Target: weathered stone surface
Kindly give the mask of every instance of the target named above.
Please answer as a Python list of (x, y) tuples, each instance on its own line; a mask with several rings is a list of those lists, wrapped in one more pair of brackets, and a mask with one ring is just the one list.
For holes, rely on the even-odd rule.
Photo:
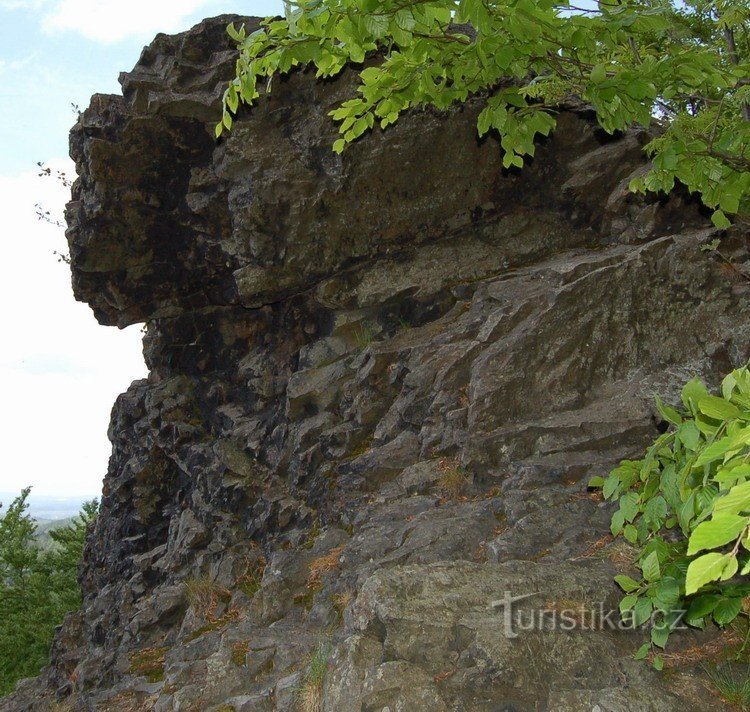
[[(229, 138), (216, 145), (211, 135), (222, 86), (234, 66), (223, 17), (173, 37), (158, 36), (123, 82), (123, 97), (96, 96), (72, 132), (71, 148), (79, 173), (68, 215), (74, 290), (104, 324), (148, 323), (143, 347), (150, 372), (117, 400), (109, 432), (113, 445), (99, 519), (87, 545), (82, 575), (84, 608), (68, 617), (56, 640), (49, 669), (0, 703), (0, 710), (39, 710), (63, 703), (80, 710), (291, 710), (298, 704), (313, 658), (331, 650), (319, 701), (326, 712), (598, 710), (614, 712), (721, 709), (696, 661), (670, 662), (675, 674), (661, 677), (631, 658), (641, 634), (602, 631), (539, 631), (508, 639), (492, 602), (505, 592), (536, 594), (518, 605), (552, 610), (571, 602), (616, 604), (612, 574), (628, 565), (629, 552), (607, 538), (609, 511), (585, 484), (624, 457), (635, 457), (659, 430), (652, 395), (675, 400), (682, 382), (696, 373), (711, 382), (750, 357), (750, 290), (737, 271), (699, 249), (716, 234), (693, 201), (679, 195), (658, 202), (627, 193), (628, 177), (642, 169), (643, 130), (612, 139), (596, 129), (582, 106), (561, 109), (558, 130), (523, 171), (503, 172), (497, 143), (475, 139), (476, 106), (407, 116), (398, 126), (369, 136), (339, 158), (328, 149), (334, 133), (326, 112), (353, 89), (352, 76), (320, 84), (302, 72), (285, 79), (251, 112), (242, 111)], [(742, 270), (749, 260), (748, 233), (735, 230), (723, 242), (725, 256)], [(706, 636), (682, 635), (675, 646), (703, 645)]]

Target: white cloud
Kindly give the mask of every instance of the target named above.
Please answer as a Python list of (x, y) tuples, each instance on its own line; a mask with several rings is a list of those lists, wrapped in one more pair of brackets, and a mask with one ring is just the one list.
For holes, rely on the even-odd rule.
[(91, 39), (106, 43), (119, 41), (128, 37), (139, 36), (149, 38), (157, 32), (173, 32), (185, 29), (186, 19), (203, 6), (210, 4), (205, 0), (133, 0), (126, 2), (120, 0), (61, 0), (50, 4), (49, 10), (44, 14), (42, 22), (43, 30), (48, 33), (57, 33), (63, 31), (73, 31)]
[(0, 9), (6, 10), (27, 9), (36, 9), (41, 7), (49, 1), (47, 0), (0, 0)]
[[(88, 306), (73, 301), (68, 268), (53, 255), (53, 251), (65, 252), (63, 229), (37, 220), (34, 205), (40, 203), (55, 216), (61, 213), (68, 191), (52, 178), (39, 178), (35, 170), (18, 175), (0, 175), (0, 212), (3, 216), (3, 239), (0, 263), (0, 299), (2, 338), (0, 349), (0, 391), (3, 400), (0, 410), (0, 491), (16, 491), (30, 483), (37, 493), (57, 495), (98, 494), (111, 448), (106, 435), (110, 410), (117, 395), (126, 389), (132, 380), (143, 377), (146, 371), (141, 354), (140, 334), (137, 326), (123, 331), (98, 325)], [(51, 168), (72, 172), (72, 164), (67, 158), (48, 162)]]

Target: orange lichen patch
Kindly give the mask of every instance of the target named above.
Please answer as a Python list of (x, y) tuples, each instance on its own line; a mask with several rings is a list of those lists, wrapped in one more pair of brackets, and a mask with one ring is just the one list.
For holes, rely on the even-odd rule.
[(443, 682), (453, 675), (453, 670), (448, 670), (434, 676), (434, 680), (437, 684)]
[(483, 563), (487, 561), (486, 542), (481, 542), (477, 548), (474, 552), (472, 557), (475, 562), (479, 563)]
[(319, 583), (324, 575), (339, 568), (340, 563), (339, 559), (345, 547), (346, 546), (342, 545), (333, 549), (327, 554), (312, 561), (309, 566), (309, 573), (307, 583), (308, 587)]

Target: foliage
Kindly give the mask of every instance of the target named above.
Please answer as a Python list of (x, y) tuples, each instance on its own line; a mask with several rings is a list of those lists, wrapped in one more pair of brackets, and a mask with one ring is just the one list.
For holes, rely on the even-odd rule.
[(0, 696), (9, 693), (18, 679), (34, 675), (46, 664), (55, 627), (60, 624), (66, 613), (80, 606), (80, 592), (77, 580), (77, 572), (87, 529), (96, 518), (98, 509), (96, 501), (85, 503), (79, 517), (69, 524), (49, 532), (53, 545), (44, 550), (37, 544), (35, 523), (28, 513), (27, 499), (30, 491), (27, 487), (10, 505), (0, 521)]
[(342, 136), (332, 146), (338, 153), (377, 124), (384, 129), (408, 109), (431, 106), (441, 109), (476, 96), (484, 104), (477, 125), (479, 136), (495, 130), (501, 138), (504, 167), (522, 167), (526, 157), (534, 156), (536, 136), (547, 136), (556, 127), (555, 108), (568, 97), (580, 97), (593, 107), (599, 124), (609, 133), (658, 122), (664, 131), (645, 147), (653, 159), (651, 170), (630, 185), (634, 190), (670, 191), (677, 180), (701, 195), (718, 227), (729, 226), (727, 214), (750, 215), (750, 46), (750, 7), (746, 0), (634, 0), (577, 4), (570, 0), (301, 0), (288, 6), (285, 18), (267, 18), (253, 33), (230, 25), (228, 31), (240, 49), (234, 79), (225, 90), (223, 118), (216, 126), (216, 137), (231, 126), (240, 103), (251, 104), (264, 92), (271, 92), (274, 76), (312, 65), (320, 78), (336, 76), (348, 65), (359, 69), (359, 92), (331, 112)]
[[(750, 594), (750, 585), (745, 578), (750, 569), (750, 371), (745, 367), (731, 372), (722, 382), (720, 395), (712, 395), (698, 378), (690, 380), (682, 391), (682, 408), (667, 407), (657, 399), (658, 411), (671, 428), (656, 440), (641, 461), (624, 461), (605, 479), (596, 477), (590, 484), (602, 488), (606, 499), (620, 503), (610, 522), (613, 536), (621, 535), (638, 549), (637, 564), (641, 574), (638, 580), (622, 574), (614, 579), (626, 594), (620, 604), (620, 611), (639, 625), (652, 618), (651, 641), (640, 649), (637, 657), (644, 657), (654, 648), (663, 648), (682, 611), (687, 625), (702, 628), (709, 620), (723, 628), (743, 612), (743, 599)], [(657, 655), (655, 665), (662, 664)]]

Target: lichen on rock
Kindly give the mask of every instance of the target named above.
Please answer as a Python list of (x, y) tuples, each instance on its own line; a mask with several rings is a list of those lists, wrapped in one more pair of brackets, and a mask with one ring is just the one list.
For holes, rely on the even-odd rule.
[[(329, 148), (336, 132), (326, 113), (353, 89), (353, 76), (318, 83), (308, 73), (292, 73), (252, 110), (238, 115), (232, 135), (216, 144), (212, 135), (223, 84), (233, 73), (234, 58), (222, 16), (176, 36), (159, 35), (122, 81), (123, 96), (95, 96), (70, 135), (78, 176), (67, 214), (74, 291), (104, 325), (148, 324), (143, 348), (150, 372), (115, 403), (109, 432), (113, 447), (97, 525), (87, 544), (82, 574), (84, 606), (66, 620), (53, 646), (51, 666), (0, 704), (0, 710), (36, 710), (67, 699), (78, 709), (293, 710), (322, 642), (330, 649), (316, 693), (325, 711), (418, 710), (606, 710), (612, 712), (707, 709), (697, 662), (675, 664), (676, 675), (660, 676), (633, 659), (638, 633), (544, 630), (509, 639), (493, 602), (507, 592), (534, 595), (525, 606), (617, 603), (612, 577), (628, 556), (608, 540), (608, 509), (585, 485), (624, 457), (636, 457), (657, 432), (653, 394), (675, 397), (685, 378), (697, 373), (710, 382), (750, 357), (749, 288), (699, 248), (716, 232), (691, 197), (643, 198), (627, 192), (629, 177), (643, 168), (644, 130), (610, 138), (596, 129), (584, 105), (561, 107), (557, 130), (523, 171), (503, 171), (498, 144), (475, 138), (476, 106), (416, 113), (335, 155)], [(736, 228), (725, 239), (732, 260), (748, 261), (748, 234)], [(158, 651), (158, 674), (138, 672), (143, 651)], [(711, 634), (678, 634), (678, 645), (701, 647)], [(202, 598), (188, 592), (199, 578)]]

